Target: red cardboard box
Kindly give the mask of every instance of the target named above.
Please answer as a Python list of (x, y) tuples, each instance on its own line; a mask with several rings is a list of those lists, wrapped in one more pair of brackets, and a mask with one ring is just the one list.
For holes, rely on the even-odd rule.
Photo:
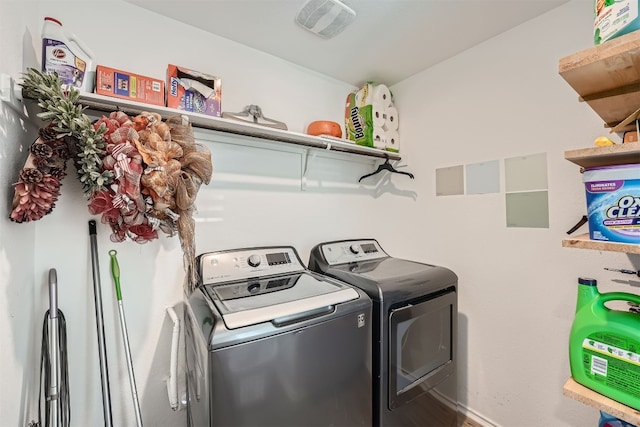
[(96, 68), (96, 80), (95, 93), (103, 95), (117, 97), (161, 106), (165, 106), (165, 94), (164, 81), (99, 65)]
[(212, 116), (221, 117), (221, 79), (217, 77), (206, 74), (183, 67), (169, 64), (167, 74), (167, 107), (192, 112), (204, 114)]

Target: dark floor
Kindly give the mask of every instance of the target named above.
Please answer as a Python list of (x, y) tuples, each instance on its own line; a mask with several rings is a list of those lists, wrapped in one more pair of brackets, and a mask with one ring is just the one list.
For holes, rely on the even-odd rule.
[(460, 415), (460, 420), (462, 420), (462, 424), (459, 426), (462, 427), (484, 427), (483, 425), (471, 419), (463, 417), (465, 416)]

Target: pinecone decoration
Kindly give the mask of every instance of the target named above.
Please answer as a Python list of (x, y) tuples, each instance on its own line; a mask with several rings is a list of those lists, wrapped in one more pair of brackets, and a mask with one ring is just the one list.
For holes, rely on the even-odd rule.
[(58, 179), (50, 175), (44, 175), (40, 182), (32, 183), (18, 182), (14, 188), (15, 191), (12, 206), (12, 211), (10, 215), (11, 220), (19, 223), (33, 221), (40, 219), (44, 216), (51, 212), (59, 196), (61, 184)]
[(66, 168), (64, 167), (58, 167), (54, 166), (49, 168), (49, 174), (59, 179), (60, 180), (66, 176)]
[(53, 154), (53, 150), (50, 146), (45, 143), (41, 142), (41, 139), (37, 139), (30, 147), (30, 151), (35, 157), (40, 158), (49, 159)]
[(36, 220), (51, 212), (60, 194), (61, 180), (66, 174), (66, 161), (69, 155), (69, 150), (66, 139), (58, 134), (52, 127), (48, 126), (39, 130), (39, 137), (31, 145), (29, 155), (23, 168), (19, 173), (19, 181), (14, 186), (14, 195), (10, 220), (17, 222), (26, 222)]
[(107, 130), (105, 126), (94, 128), (89, 117), (83, 111), (83, 106), (77, 103), (81, 92), (71, 87), (66, 90), (62, 90), (62, 80), (55, 74), (46, 74), (34, 68), (28, 68), (22, 84), (25, 96), (39, 100), (38, 104), (44, 111), (38, 114), (39, 118), (52, 123), (40, 131), (41, 140), (48, 142), (69, 136), (76, 140), (74, 149), (78, 154), (73, 156), (79, 179), (83, 186), (86, 194), (90, 195), (106, 188), (113, 180), (112, 171), (102, 171), (102, 158), (105, 154), (106, 141), (102, 138)]
[(31, 163), (32, 161), (34, 167), (40, 170), (43, 170), (48, 167), (49, 162), (48, 159), (31, 156)]
[(55, 129), (55, 125), (51, 124), (46, 127), (42, 128), (39, 129), (39, 135), (42, 140), (42, 141), (47, 142), (54, 141), (59, 138), (58, 137), (58, 133)]
[(35, 168), (24, 168), (20, 173), (20, 178), (24, 183), (31, 184), (41, 182), (43, 179), (43, 173), (39, 170)]
[(65, 161), (70, 158), (70, 152), (69, 147), (65, 138), (61, 138), (54, 140), (45, 142), (53, 149), (53, 155)]
[(70, 152), (66, 136), (57, 131), (54, 124), (50, 124), (47, 126), (39, 129), (39, 135), (40, 141), (48, 146), (52, 148), (52, 156), (56, 156), (61, 158), (66, 161), (69, 158)]

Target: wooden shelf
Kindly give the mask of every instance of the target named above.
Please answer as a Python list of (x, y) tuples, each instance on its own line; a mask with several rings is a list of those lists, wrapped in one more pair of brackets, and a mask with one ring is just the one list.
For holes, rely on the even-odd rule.
[(565, 159), (585, 168), (602, 166), (626, 164), (640, 163), (640, 142), (628, 143), (602, 147), (595, 147), (565, 151)]
[(84, 106), (90, 111), (103, 112), (121, 111), (131, 116), (139, 115), (142, 111), (159, 113), (163, 119), (177, 115), (183, 115), (188, 117), (193, 126), (205, 129), (209, 129), (227, 133), (253, 137), (271, 141), (283, 142), (301, 146), (350, 153), (365, 156), (381, 158), (387, 157), (391, 160), (400, 160), (401, 156), (397, 153), (387, 151), (359, 145), (345, 139), (309, 135), (295, 132), (282, 130), (239, 121), (221, 118), (133, 101), (84, 92), (80, 96), (78, 102)]
[(576, 382), (573, 378), (569, 378), (563, 388), (563, 395), (607, 413), (615, 417), (637, 426), (640, 426), (640, 412), (636, 410), (604, 396)]
[[(613, 128), (640, 109), (640, 31), (635, 31), (560, 59), (559, 64), (559, 73), (564, 79), (577, 93), (580, 101), (585, 102), (602, 118), (606, 127)], [(628, 143), (614, 146), (585, 148), (565, 152), (565, 159), (584, 168), (626, 164), (640, 164), (640, 143)], [(640, 412), (604, 396), (579, 384), (570, 378), (563, 387), (564, 395), (612, 415), (631, 424), (640, 426)], [(630, 244), (591, 240), (588, 233), (564, 239), (561, 246), (566, 247), (640, 254), (640, 244)], [(614, 131), (625, 131), (635, 129), (634, 122), (627, 126), (626, 122)]]
[(635, 31), (560, 59), (559, 64), (559, 73), (578, 94), (580, 101), (586, 102), (602, 119), (607, 127), (612, 128), (621, 122), (640, 107), (640, 31)]
[(588, 233), (569, 238), (563, 239), (562, 246), (565, 247), (587, 249), (606, 251), (623, 252), (625, 253), (640, 254), (640, 244), (632, 244), (612, 242), (605, 241), (591, 240)]

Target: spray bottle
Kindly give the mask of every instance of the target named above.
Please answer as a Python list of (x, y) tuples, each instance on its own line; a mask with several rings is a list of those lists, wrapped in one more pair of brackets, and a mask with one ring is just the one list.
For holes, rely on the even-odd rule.
[(571, 373), (575, 381), (599, 393), (640, 411), (640, 315), (632, 312), (610, 309), (604, 303), (611, 301), (625, 301), (640, 304), (640, 296), (621, 292), (599, 293), (596, 279), (579, 278), (576, 311), (570, 334), (570, 344), (569, 348)]
[(64, 85), (72, 86), (82, 91), (89, 92), (93, 91), (95, 73), (92, 71), (93, 53), (75, 35), (66, 31), (59, 20), (51, 17), (45, 17), (42, 32), (42, 71), (49, 73), (57, 73)]

